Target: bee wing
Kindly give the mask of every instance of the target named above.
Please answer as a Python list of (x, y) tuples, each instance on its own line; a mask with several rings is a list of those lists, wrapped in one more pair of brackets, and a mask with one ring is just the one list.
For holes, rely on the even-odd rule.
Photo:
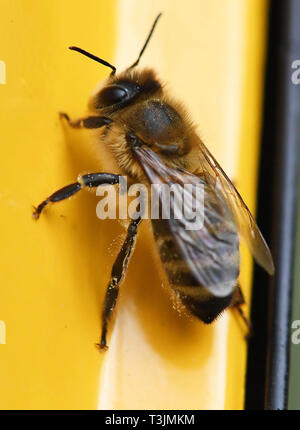
[(232, 213), (238, 226), (238, 230), (248, 247), (257, 263), (263, 267), (270, 275), (274, 274), (274, 265), (272, 256), (268, 246), (259, 229), (249, 209), (239, 193), (219, 164), (207, 148), (199, 139), (200, 151), (200, 158), (199, 162), (200, 168), (204, 174), (207, 173), (207, 179), (216, 190), (223, 195), (224, 199), (229, 202)]
[[(171, 216), (165, 219), (152, 220), (154, 227), (160, 225), (160, 235), (164, 235), (167, 242), (173, 241), (176, 245), (176, 251), (180, 256), (181, 268), (185, 273), (184, 282), (176, 278), (176, 273), (170, 273), (170, 269), (165, 267), (172, 284), (180, 285), (203, 286), (215, 296), (224, 297), (230, 295), (236, 285), (239, 272), (239, 243), (236, 225), (228, 205), (221, 195), (219, 195), (206, 183), (206, 179), (196, 176), (185, 170), (168, 167), (152, 150), (142, 147), (135, 150), (136, 156), (150, 183), (159, 185), (166, 184), (170, 186), (178, 185), (179, 189), (184, 190), (184, 211), (182, 219), (177, 218), (174, 214), (183, 209), (178, 205), (183, 202), (170, 195), (170, 202)], [(198, 198), (198, 204), (203, 207), (203, 219), (200, 228), (193, 229), (190, 220), (194, 217), (195, 209), (192, 202), (196, 202), (194, 197)], [(186, 184), (195, 185), (201, 185), (204, 192), (200, 196), (195, 196), (196, 187), (187, 188)], [(165, 197), (160, 194), (158, 198), (162, 201)], [(155, 192), (154, 186), (151, 192)]]

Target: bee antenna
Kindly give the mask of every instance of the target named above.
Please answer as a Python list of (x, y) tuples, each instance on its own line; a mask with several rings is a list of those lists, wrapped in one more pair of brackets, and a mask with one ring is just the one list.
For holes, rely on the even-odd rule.
[(152, 26), (148, 36), (143, 46), (142, 50), (141, 50), (137, 59), (128, 69), (129, 70), (137, 66), (150, 40), (156, 26), (158, 21), (162, 14), (163, 13), (159, 13), (156, 18)]
[(72, 46), (68, 48), (71, 50), (76, 51), (106, 66), (112, 69), (111, 75), (114, 75), (116, 72), (116, 67), (112, 65), (106, 61), (84, 50), (80, 48), (75, 46)]

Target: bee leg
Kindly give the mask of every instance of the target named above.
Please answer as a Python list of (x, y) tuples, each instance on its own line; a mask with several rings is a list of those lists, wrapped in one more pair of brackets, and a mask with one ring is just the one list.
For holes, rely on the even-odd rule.
[(241, 307), (241, 306), (245, 304), (245, 301), (244, 296), (241, 289), (239, 285), (238, 285), (234, 293), (232, 301), (230, 306), (236, 309), (244, 322), (248, 330), (247, 334), (246, 335), (246, 340), (249, 340), (253, 335), (253, 329), (251, 321), (246, 317)]
[(107, 330), (108, 324), (111, 314), (115, 307), (119, 291), (120, 285), (124, 278), (136, 240), (137, 230), (138, 226), (142, 219), (140, 218), (131, 221), (127, 231), (127, 236), (117, 257), (112, 268), (111, 277), (106, 292), (102, 313), (102, 330), (100, 344), (96, 345), (102, 350), (106, 350), (108, 347), (106, 341)]
[(92, 173), (83, 175), (78, 177), (78, 182), (73, 183), (62, 188), (52, 194), (46, 199), (40, 203), (36, 208), (35, 206), (32, 216), (33, 218), (38, 219), (42, 211), (47, 204), (51, 202), (55, 203), (70, 197), (85, 187), (89, 188), (93, 187), (97, 187), (100, 185), (115, 184), (119, 183), (119, 175), (112, 174), (108, 173)]
[(67, 120), (69, 125), (73, 128), (83, 128), (94, 129), (99, 128), (105, 126), (109, 126), (112, 121), (112, 120), (106, 117), (98, 116), (91, 116), (74, 120), (70, 120), (68, 114), (61, 112), (60, 111), (59, 115), (61, 119), (63, 118)]

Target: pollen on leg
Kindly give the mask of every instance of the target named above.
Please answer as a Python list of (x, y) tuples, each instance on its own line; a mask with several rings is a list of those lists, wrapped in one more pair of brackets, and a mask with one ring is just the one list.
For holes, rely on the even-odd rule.
[(77, 177), (77, 181), (80, 185), (84, 187), (85, 185), (85, 184), (82, 177), (83, 175), (84, 174), (79, 174)]

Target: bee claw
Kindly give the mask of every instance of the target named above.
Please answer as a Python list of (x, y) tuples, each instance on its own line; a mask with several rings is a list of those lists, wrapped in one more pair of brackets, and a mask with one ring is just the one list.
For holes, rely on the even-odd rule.
[(96, 348), (100, 350), (100, 352), (104, 352), (107, 351), (109, 347), (108, 346), (108, 345), (100, 343), (97, 343), (95, 344)]
[(32, 218), (36, 220), (38, 220), (40, 215), (35, 206), (33, 206)]
[(59, 117), (62, 121), (64, 119), (68, 121), (69, 123), (70, 119), (69, 115), (63, 112), (59, 112)]
[(246, 341), (249, 342), (251, 342), (249, 341), (253, 338), (254, 334), (252, 327), (253, 326), (251, 326), (248, 331), (245, 335), (245, 337), (244, 335)]

